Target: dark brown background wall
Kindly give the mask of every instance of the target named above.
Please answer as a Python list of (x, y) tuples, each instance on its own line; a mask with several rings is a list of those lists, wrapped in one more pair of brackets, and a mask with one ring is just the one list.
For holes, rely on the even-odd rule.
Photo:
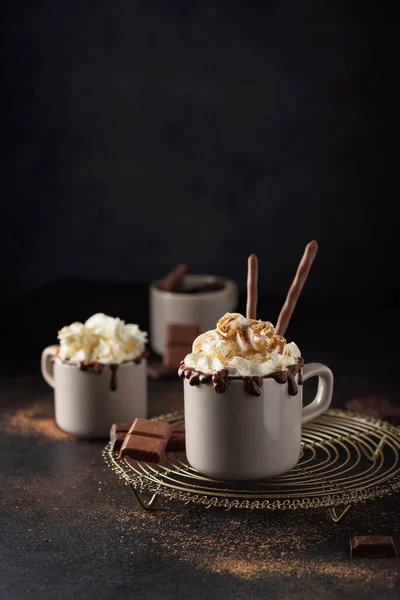
[[(246, 256), (253, 251), (260, 255), (262, 293), (284, 295), (306, 241), (315, 237), (320, 243), (320, 254), (307, 288), (308, 298), (333, 302), (390, 302), (399, 291), (391, 273), (399, 248), (387, 204), (396, 190), (393, 171), (387, 167), (386, 138), (391, 129), (390, 80), (394, 59), (388, 48), (393, 21), (391, 13), (365, 3), (218, 1), (182, 2), (103, 0), (73, 1), (6, 2), (3, 58), (6, 80), (2, 129), (6, 139), (3, 180), (5, 209), (2, 214), (1, 233), (5, 295), (11, 299), (54, 281), (73, 278), (107, 281), (148, 282), (182, 260), (188, 262), (192, 270), (226, 274), (243, 285)], [(382, 192), (393, 184), (390, 195)]]

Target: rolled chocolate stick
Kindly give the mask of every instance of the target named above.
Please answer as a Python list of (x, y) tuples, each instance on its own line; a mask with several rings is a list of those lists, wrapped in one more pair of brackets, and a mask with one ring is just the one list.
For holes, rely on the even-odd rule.
[(255, 254), (251, 254), (248, 259), (248, 265), (247, 288), (247, 294), (246, 317), (249, 319), (256, 319), (257, 301), (258, 268), (258, 259)]
[(284, 304), (280, 312), (277, 324), (275, 328), (275, 335), (279, 335), (284, 336), (299, 297), (308, 275), (316, 255), (318, 249), (318, 245), (316, 241), (312, 241), (307, 244), (304, 253), (291, 286), (289, 290)]
[(189, 267), (185, 264), (179, 264), (169, 273), (161, 280), (159, 286), (161, 290), (165, 291), (178, 293), (182, 290), (183, 284), (183, 279)]

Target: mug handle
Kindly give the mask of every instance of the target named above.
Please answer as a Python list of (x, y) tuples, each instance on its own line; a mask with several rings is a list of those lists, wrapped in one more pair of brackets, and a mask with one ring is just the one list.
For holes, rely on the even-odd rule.
[(334, 380), (332, 371), (327, 366), (320, 363), (309, 363), (304, 366), (303, 371), (303, 380), (304, 382), (311, 377), (318, 376), (318, 387), (316, 395), (313, 401), (302, 410), (302, 424), (304, 424), (315, 418), (325, 412), (329, 407), (331, 402), (333, 390), (333, 382)]
[(52, 345), (54, 346), (49, 346), (44, 349), (41, 356), (41, 369), (42, 375), (46, 382), (53, 388), (55, 387), (54, 377), (53, 366), (51, 359), (55, 354), (58, 349), (58, 345)]

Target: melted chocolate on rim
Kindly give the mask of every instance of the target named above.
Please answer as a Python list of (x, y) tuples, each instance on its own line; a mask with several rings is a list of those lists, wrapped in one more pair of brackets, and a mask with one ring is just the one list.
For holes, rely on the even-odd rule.
[[(278, 383), (283, 384), (288, 383), (288, 393), (292, 396), (297, 395), (298, 391), (298, 386), (303, 384), (302, 371), (304, 360), (299, 358), (297, 364), (289, 366), (287, 370), (275, 372), (263, 377), (253, 376), (254, 377), (229, 376), (229, 371), (224, 369), (213, 374), (208, 374), (192, 369), (186, 367), (183, 360), (177, 373), (181, 379), (185, 378), (189, 380), (189, 384), (193, 386), (211, 381), (214, 389), (217, 394), (223, 393), (229, 385), (230, 380), (243, 379), (246, 392), (257, 397), (261, 395), (260, 389), (263, 385), (263, 380), (267, 378), (272, 378)], [(298, 375), (298, 379), (296, 383), (296, 375)]]
[[(86, 363), (83, 362), (77, 363), (66, 360), (59, 359), (63, 364), (67, 364), (72, 366), (76, 366), (82, 371), (92, 371), (96, 374), (100, 374), (103, 372), (104, 368), (109, 367), (110, 371), (111, 371), (110, 386), (111, 391), (116, 391), (118, 387), (117, 374), (118, 369), (120, 365), (129, 363), (133, 363), (137, 365), (141, 363), (142, 359), (147, 358), (150, 354), (149, 350), (144, 350), (139, 356), (134, 359), (127, 360), (120, 363), (107, 363), (107, 364), (98, 362)], [(55, 355), (53, 361), (58, 357)]]

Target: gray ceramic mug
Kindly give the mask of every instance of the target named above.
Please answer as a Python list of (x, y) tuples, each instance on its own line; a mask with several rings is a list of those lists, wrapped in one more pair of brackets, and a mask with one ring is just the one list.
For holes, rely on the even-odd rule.
[(159, 281), (154, 282), (150, 287), (150, 306), (151, 344), (154, 351), (161, 355), (164, 353), (167, 327), (168, 323), (199, 325), (201, 332), (213, 329), (221, 316), (228, 312), (233, 312), (237, 304), (237, 284), (231, 280), (210, 275), (190, 274), (184, 277), (184, 288), (188, 288), (218, 282), (224, 283), (223, 289), (202, 293), (194, 293), (190, 294), (167, 292), (159, 289)]
[(115, 381), (116, 389), (112, 390), (113, 371), (105, 364), (102, 373), (98, 374), (91, 370), (81, 371), (77, 365), (67, 363), (53, 357), (59, 346), (49, 346), (43, 350), (41, 361), (42, 374), (47, 383), (54, 388), (55, 410), (55, 419), (58, 426), (64, 431), (83, 438), (108, 438), (112, 423), (132, 423), (136, 417), (147, 418), (147, 361), (143, 358), (138, 366), (132, 361), (120, 364), (115, 373)]
[(184, 398), (186, 445), (187, 460), (194, 469), (210, 477), (217, 479), (257, 479), (270, 478), (286, 472), (293, 468), (299, 460), (301, 449), (301, 426), (326, 411), (330, 405), (333, 389), (333, 374), (328, 367), (319, 363), (305, 364), (303, 371), (304, 381), (318, 375), (318, 387), (316, 395), (312, 403), (303, 408), (302, 403), (302, 385), (295, 396), (289, 395), (287, 384), (281, 384), (270, 378), (264, 378), (260, 397), (255, 397), (244, 390), (244, 381), (240, 379), (231, 379), (227, 388), (223, 393), (216, 395), (211, 382), (191, 386), (188, 379), (184, 379)]

